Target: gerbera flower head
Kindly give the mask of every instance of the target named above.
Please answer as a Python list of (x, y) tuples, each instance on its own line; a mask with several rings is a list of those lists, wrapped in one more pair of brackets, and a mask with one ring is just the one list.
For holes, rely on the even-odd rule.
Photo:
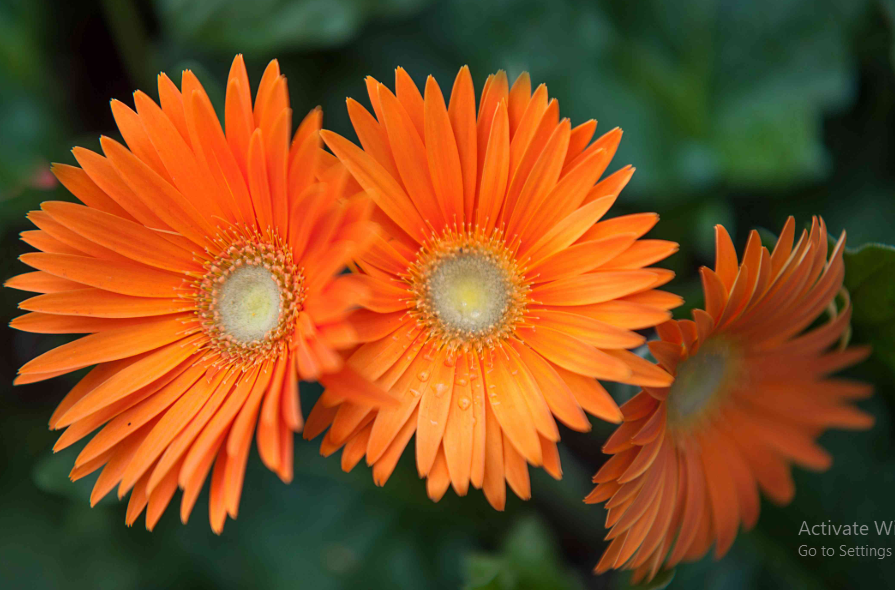
[(41, 251), (22, 255), (21, 260), (37, 270), (9, 279), (7, 286), (40, 294), (19, 304), (31, 312), (12, 321), (12, 327), (31, 332), (88, 334), (23, 365), (16, 383), (31, 383), (93, 366), (52, 414), (51, 428), (66, 428), (53, 450), (63, 449), (102, 427), (78, 455), (70, 478), (77, 479), (102, 468), (90, 500), (95, 504), (117, 485), (119, 498), (131, 490), (126, 522), (130, 525), (148, 505), (146, 527), (152, 529), (179, 486), (184, 490), (180, 516), (185, 523), (211, 468), (210, 517), (213, 530), (221, 532), (227, 513), (235, 519), (253, 431), (263, 462), (286, 482), (292, 480), (293, 436), (303, 425), (298, 395), (299, 378), (353, 384), (351, 394), (364, 403), (377, 403), (385, 393), (362, 382), (337, 352), (354, 344), (357, 335), (345, 318), (367, 289), (339, 271), (377, 232), (369, 218), (370, 203), (334, 158), (324, 153), (319, 138), (321, 110), (311, 110), (289, 142), (292, 119), (286, 82), (274, 60), (266, 69), (253, 104), (243, 59), (238, 55), (231, 68), (226, 97), (226, 135), (197, 77), (185, 70), (180, 90), (163, 73), (159, 77), (160, 107), (143, 92), (135, 92), (136, 111), (114, 100), (112, 111), (127, 147), (108, 137), (100, 138), (104, 156), (82, 148), (72, 151), (81, 167), (55, 165), (54, 174), (83, 204), (50, 201), (28, 216), (39, 229), (22, 233), (24, 240)]
[(522, 499), (530, 496), (528, 465), (541, 466), (560, 478), (557, 420), (581, 432), (591, 428), (585, 412), (616, 423), (622, 419), (618, 407), (596, 378), (662, 387), (672, 381), (668, 374), (626, 350), (645, 341), (636, 331), (667, 320), (680, 298), (655, 289), (672, 278), (670, 271), (647, 267), (676, 251), (676, 243), (640, 239), (659, 220), (655, 214), (628, 215), (602, 220), (634, 172), (630, 165), (600, 181), (616, 150), (622, 131), (615, 129), (591, 143), (596, 121), (572, 128), (542, 85), (532, 92), (528, 74), (522, 74), (510, 89), (504, 71), (488, 77), (477, 111), (470, 71), (465, 67), (458, 73), (448, 104), (432, 76), (421, 93), (403, 69), (396, 70), (396, 93), (369, 77), (367, 87), (375, 116), (349, 98), (348, 111), (362, 148), (333, 133), (322, 131), (324, 141), (376, 203), (373, 217), (386, 230), (356, 262), (372, 297), (352, 320), (365, 343), (350, 355), (347, 364), (400, 399), (399, 406), (382, 410), (344, 400), (345, 391), (329, 387), (309, 417), (307, 439), (328, 430), (321, 449), (327, 455), (343, 447), (342, 468), (351, 469), (365, 456), (378, 485), (384, 484), (414, 434), (418, 474), (428, 477), (428, 495), (437, 502), (451, 485), (462, 496), (471, 486), (482, 489), (495, 509), (504, 507), (507, 482)]
[(793, 498), (792, 464), (821, 472), (831, 466), (831, 456), (814, 441), (827, 428), (867, 429), (874, 419), (848, 402), (871, 395), (871, 385), (829, 376), (864, 359), (870, 353), (866, 347), (845, 347), (851, 311), (848, 295), (842, 288), (844, 232), (828, 257), (827, 231), (818, 218), (793, 246), (795, 222), (789, 218), (772, 253), (762, 246), (757, 232), (751, 232), (741, 265), (725, 228), (716, 225), (716, 269), (701, 269), (706, 308), (693, 310), (693, 320), (670, 321), (656, 327), (660, 338), (648, 345), (661, 366), (677, 377), (672, 387), (646, 387), (621, 407), (625, 420), (602, 448), (612, 456), (593, 478), (598, 485), (585, 500), (589, 503), (606, 502), (610, 544), (595, 569), (598, 574), (613, 568), (633, 569), (635, 581), (654, 577), (660, 567), (702, 558), (714, 543), (716, 559), (726, 554), (740, 527), (751, 528), (759, 517), (759, 490), (775, 503), (786, 504)]

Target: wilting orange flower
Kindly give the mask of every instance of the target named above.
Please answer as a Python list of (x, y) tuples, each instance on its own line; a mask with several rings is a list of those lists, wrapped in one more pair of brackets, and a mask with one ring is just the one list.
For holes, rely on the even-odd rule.
[[(677, 378), (671, 388), (646, 387), (621, 407), (625, 421), (604, 445), (604, 451), (613, 455), (593, 478), (598, 485), (585, 501), (591, 503), (606, 501), (608, 536), (612, 541), (595, 569), (598, 574), (612, 568), (634, 569), (634, 581), (653, 577), (663, 564), (668, 567), (704, 556), (714, 542), (716, 559), (729, 551), (740, 525), (751, 529), (759, 516), (759, 489), (777, 504), (787, 504), (795, 493), (790, 464), (821, 471), (831, 466), (831, 456), (814, 442), (827, 427), (867, 429), (874, 419), (848, 403), (872, 394), (870, 385), (828, 376), (867, 357), (867, 347), (834, 347), (848, 332), (851, 309), (846, 291), (842, 291), (844, 232), (827, 262), (827, 228), (818, 218), (793, 248), (794, 219), (788, 219), (772, 255), (762, 246), (757, 232), (751, 232), (741, 266), (726, 230), (716, 226), (716, 270), (701, 269), (707, 310), (694, 309), (693, 320), (670, 321), (657, 327), (661, 340), (648, 343), (654, 357)], [(830, 319), (818, 326), (813, 324), (826, 311)], [(837, 293), (842, 295), (841, 307), (836, 306)]]
[(659, 240), (638, 240), (659, 220), (655, 213), (628, 215), (600, 222), (634, 172), (628, 166), (598, 182), (616, 150), (622, 131), (615, 129), (590, 144), (597, 123), (592, 120), (572, 129), (542, 84), (532, 94), (528, 74), (521, 75), (510, 90), (503, 71), (487, 78), (477, 116), (470, 70), (464, 67), (456, 79), (448, 106), (434, 78), (428, 77), (424, 98), (402, 68), (396, 71), (396, 94), (369, 77), (367, 87), (376, 117), (350, 98), (347, 108), (363, 149), (333, 133), (322, 131), (323, 139), (378, 205), (374, 215), (389, 236), (379, 237), (357, 263), (372, 294), (369, 304), (352, 319), (365, 344), (351, 354), (348, 364), (398, 397), (401, 405), (381, 411), (344, 400), (346, 391), (329, 387), (309, 417), (305, 437), (310, 439), (330, 427), (321, 447), (325, 456), (344, 446), (341, 465), (348, 471), (365, 455), (377, 484), (384, 484), (411, 437), (416, 434), (416, 464), (432, 499), (438, 501), (451, 483), (458, 495), (466, 495), (469, 485), (482, 489), (494, 508), (504, 508), (507, 481), (522, 499), (531, 496), (527, 463), (561, 477), (554, 417), (577, 431), (591, 428), (584, 411), (609, 421), (622, 420), (617, 405), (595, 378), (655, 386), (669, 385), (671, 376), (626, 350), (645, 341), (632, 330), (649, 327), (670, 318), (668, 310), (681, 302), (676, 296), (654, 289), (672, 278), (668, 270), (643, 268), (675, 252), (677, 244)]
[(38, 357), (22, 367), (16, 383), (31, 383), (96, 365), (64, 399), (50, 420), (52, 429), (67, 428), (53, 449), (59, 451), (104, 425), (77, 457), (71, 477), (74, 481), (104, 466), (91, 495), (93, 505), (117, 485), (119, 498), (131, 491), (126, 521), (131, 524), (148, 504), (146, 526), (152, 530), (179, 485), (184, 491), (180, 517), (185, 523), (214, 462), (210, 496), (210, 526), (220, 533), (227, 514), (236, 517), (250, 443), (257, 424), (257, 445), (263, 462), (286, 482), (292, 479), (293, 434), (303, 427), (298, 396), (298, 378), (352, 384), (351, 393), (368, 404), (383, 396), (345, 367), (337, 351), (353, 344), (356, 334), (344, 318), (365, 289), (350, 277), (335, 277), (343, 265), (375, 234), (366, 197), (341, 199), (349, 176), (319, 145), (320, 110), (310, 112), (290, 142), (291, 113), (286, 82), (274, 60), (264, 73), (253, 108), (243, 59), (238, 55), (231, 69), (226, 98), (226, 136), (203, 89), (192, 72), (184, 71), (181, 91), (162, 73), (159, 78), (160, 108), (144, 92), (135, 93), (136, 112), (114, 100), (111, 109), (129, 149), (107, 137), (100, 138), (105, 156), (78, 147), (73, 152), (82, 168), (57, 164), (53, 173), (85, 205), (50, 201), (28, 216), (40, 229), (23, 233), (24, 240), (43, 252), (24, 254), (20, 260), (38, 270), (9, 279), (7, 286), (42, 294), (19, 304), (31, 312), (12, 321), (12, 326), (29, 332), (90, 334)]

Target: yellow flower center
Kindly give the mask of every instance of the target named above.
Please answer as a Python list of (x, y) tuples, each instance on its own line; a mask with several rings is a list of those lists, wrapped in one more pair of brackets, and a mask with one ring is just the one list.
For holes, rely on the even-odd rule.
[(428, 331), (428, 336), (443, 346), (456, 350), (481, 350), (492, 347), (509, 336), (524, 319), (529, 288), (512, 252), (507, 247), (498, 231), (487, 234), (477, 229), (448, 230), (422, 247), (406, 278), (414, 297), (414, 305), (411, 312)]
[(194, 284), (197, 316), (210, 340), (210, 347), (217, 350), (223, 360), (239, 360), (249, 366), (271, 356), (293, 333), (296, 317), (301, 310), (304, 297), (304, 276), (293, 262), (290, 249), (273, 232), (263, 236), (254, 231), (246, 233), (233, 231), (221, 235), (216, 241), (222, 247), (219, 255), (205, 262), (206, 274)]
[(261, 340), (279, 323), (283, 305), (280, 286), (272, 273), (262, 266), (246, 265), (236, 268), (220, 286), (214, 307), (223, 330), (229, 334), (236, 340), (244, 343)]
[(740, 355), (735, 345), (727, 341), (715, 338), (707, 340), (693, 356), (681, 362), (677, 369), (675, 380), (670, 389), (666, 400), (668, 425), (669, 429), (688, 431), (716, 407), (728, 394), (739, 377)]

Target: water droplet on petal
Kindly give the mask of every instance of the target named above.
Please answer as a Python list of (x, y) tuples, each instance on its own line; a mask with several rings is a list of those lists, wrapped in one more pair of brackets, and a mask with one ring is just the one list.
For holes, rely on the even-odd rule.
[(461, 410), (466, 410), (470, 407), (470, 403), (471, 404), (469, 399), (465, 397), (461, 397), (458, 401), (458, 406), (459, 406)]
[(425, 382), (428, 380), (430, 375), (429, 372), (424, 370), (424, 371), (419, 372), (417, 376), (420, 381)]

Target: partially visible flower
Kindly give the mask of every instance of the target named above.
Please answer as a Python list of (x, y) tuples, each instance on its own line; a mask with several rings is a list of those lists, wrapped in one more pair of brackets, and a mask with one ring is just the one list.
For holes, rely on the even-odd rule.
[(771, 255), (762, 245), (757, 232), (751, 232), (741, 265), (725, 228), (716, 225), (716, 270), (701, 269), (706, 308), (693, 310), (693, 320), (671, 321), (656, 327), (661, 339), (648, 343), (653, 356), (677, 378), (670, 388), (647, 387), (621, 407), (625, 420), (602, 448), (613, 455), (593, 478), (598, 485), (585, 501), (589, 503), (606, 502), (610, 544), (595, 569), (598, 574), (615, 567), (634, 570), (634, 580), (652, 579), (660, 568), (702, 558), (714, 543), (716, 559), (730, 549), (741, 523), (748, 531), (759, 516), (759, 489), (776, 504), (787, 504), (794, 495), (791, 464), (819, 471), (830, 468), (832, 457), (814, 441), (827, 428), (868, 429), (875, 420), (849, 403), (872, 395), (871, 385), (829, 376), (864, 359), (869, 353), (868, 347), (844, 347), (852, 311), (847, 292), (842, 290), (844, 231), (828, 260), (827, 227), (817, 218), (793, 248), (795, 220), (789, 218)]
[(345, 400), (345, 391), (329, 387), (308, 418), (307, 439), (328, 430), (320, 449), (326, 456), (344, 446), (341, 466), (350, 471), (365, 455), (376, 483), (383, 486), (414, 434), (418, 473), (427, 479), (428, 495), (437, 502), (451, 484), (458, 496), (480, 487), (494, 508), (504, 508), (507, 484), (523, 499), (530, 497), (528, 465), (543, 466), (553, 477), (560, 478), (557, 419), (579, 432), (591, 429), (585, 412), (609, 421), (620, 422), (618, 406), (595, 378), (660, 387), (671, 383), (670, 375), (626, 350), (645, 341), (636, 331), (667, 320), (680, 298), (655, 289), (671, 279), (673, 272), (649, 267), (677, 250), (673, 242), (639, 239), (659, 221), (653, 212), (603, 219), (634, 172), (629, 165), (599, 181), (615, 153), (622, 134), (617, 128), (590, 143), (597, 123), (591, 120), (573, 129), (543, 84), (532, 93), (528, 74), (523, 74), (510, 89), (504, 71), (487, 78), (478, 110), (468, 67), (459, 71), (447, 106), (436, 80), (429, 76), (423, 96), (403, 69), (396, 71), (396, 94), (369, 77), (366, 84), (376, 117), (350, 98), (347, 108), (363, 149), (332, 132), (321, 132), (326, 142), (378, 205), (374, 215), (386, 232), (359, 260), (361, 276), (374, 295), (352, 319), (365, 344), (351, 354), (348, 364), (401, 399), (398, 407), (380, 410)]
[(84, 205), (50, 201), (28, 216), (39, 229), (22, 233), (22, 239), (42, 252), (24, 254), (20, 260), (38, 270), (9, 279), (7, 286), (40, 294), (19, 304), (31, 312), (12, 321), (12, 326), (28, 332), (89, 334), (44, 354), (22, 366), (17, 384), (31, 383), (94, 366), (58, 406), (49, 423), (52, 429), (66, 428), (53, 450), (61, 450), (102, 427), (78, 455), (71, 477), (74, 481), (103, 467), (90, 497), (93, 505), (117, 485), (119, 498), (131, 491), (126, 520), (129, 525), (147, 508), (146, 527), (152, 530), (178, 487), (184, 489), (180, 516), (185, 523), (213, 464), (209, 512), (212, 529), (221, 532), (227, 515), (236, 518), (250, 444), (256, 429), (261, 460), (287, 483), (293, 477), (293, 434), (302, 428), (298, 379), (318, 379), (327, 384), (350, 383), (354, 401), (371, 404), (387, 398), (344, 365), (339, 351), (353, 345), (357, 336), (345, 316), (365, 295), (366, 288), (338, 271), (376, 235), (365, 196), (342, 197), (353, 189), (344, 170), (322, 151), (318, 136), (322, 115), (318, 108), (306, 117), (290, 142), (292, 118), (286, 82), (274, 60), (264, 73), (253, 108), (243, 57), (236, 56), (226, 92), (226, 136), (197, 77), (185, 70), (180, 90), (163, 73), (159, 76), (160, 107), (141, 91), (135, 93), (136, 112), (114, 100), (111, 109), (129, 149), (109, 137), (100, 138), (105, 157), (82, 148), (73, 149), (81, 168), (57, 164), (52, 171)]

